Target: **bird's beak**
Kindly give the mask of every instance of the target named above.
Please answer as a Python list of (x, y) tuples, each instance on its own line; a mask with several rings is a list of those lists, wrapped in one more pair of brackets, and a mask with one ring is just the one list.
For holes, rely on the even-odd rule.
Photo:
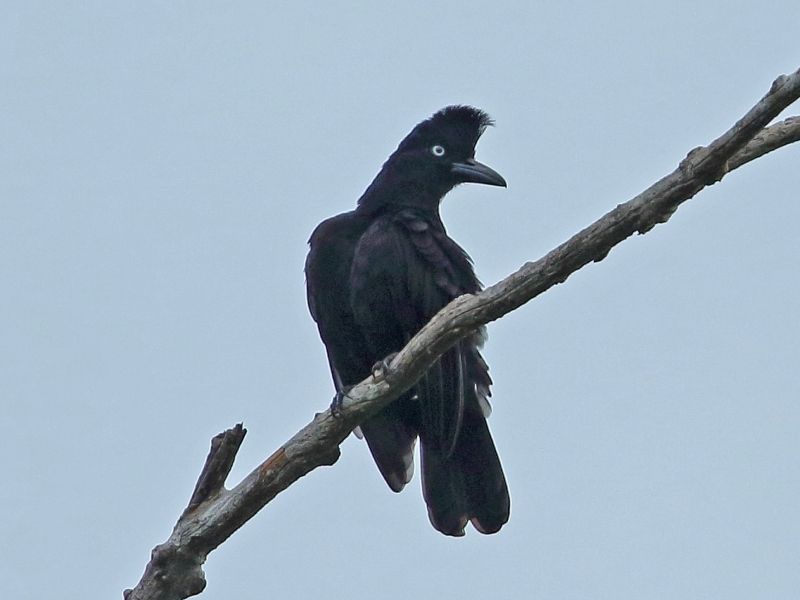
[(460, 182), (468, 182), (507, 187), (507, 183), (501, 175), (488, 166), (473, 159), (464, 160), (466, 161), (454, 163), (451, 168), (451, 172), (458, 178)]

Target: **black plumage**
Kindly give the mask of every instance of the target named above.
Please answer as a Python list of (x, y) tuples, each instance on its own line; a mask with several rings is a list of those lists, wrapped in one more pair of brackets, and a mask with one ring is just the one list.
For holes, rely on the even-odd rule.
[[(358, 201), (357, 209), (325, 220), (313, 232), (305, 268), (309, 308), (325, 344), (337, 395), (369, 375), (374, 364), (402, 347), (439, 310), (457, 296), (481, 289), (467, 253), (447, 235), (438, 212), (441, 199), (456, 185), (467, 182), (506, 186), (502, 176), (474, 159), (475, 145), (491, 121), (486, 113), (469, 106), (449, 106), (417, 125), (401, 143)], [(432, 525), (444, 534), (461, 536), (468, 521), (481, 533), (496, 533), (509, 518), (510, 501), (502, 468), (487, 425), (491, 379), (480, 352), (483, 330), (463, 340), (440, 357), (411, 390), (360, 427), (382, 475), (392, 490), (399, 492), (412, 477), (414, 441), (420, 438), (423, 492)]]

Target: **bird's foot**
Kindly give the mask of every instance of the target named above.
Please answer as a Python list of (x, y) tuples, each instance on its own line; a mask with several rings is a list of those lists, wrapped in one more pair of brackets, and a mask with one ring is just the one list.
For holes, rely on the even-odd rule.
[(353, 386), (345, 386), (342, 390), (338, 390), (332, 401), (330, 407), (331, 413), (334, 418), (340, 418), (342, 415), (342, 408), (345, 397), (348, 397), (349, 392)]
[(387, 379), (391, 371), (390, 364), (399, 353), (395, 352), (390, 354), (380, 361), (376, 362), (372, 367), (371, 373), (373, 378), (376, 382), (379, 382)]

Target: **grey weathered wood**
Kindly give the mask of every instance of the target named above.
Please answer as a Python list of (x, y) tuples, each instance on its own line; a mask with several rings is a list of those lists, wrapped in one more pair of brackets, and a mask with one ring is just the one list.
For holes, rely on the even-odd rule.
[(674, 171), (631, 200), (620, 205), (535, 262), (526, 263), (518, 271), (477, 294), (461, 296), (440, 311), (392, 360), (389, 371), (361, 382), (350, 391), (343, 404), (341, 418), (333, 418), (329, 410), (319, 414), (231, 490), (222, 487), (246, 432), (240, 425), (215, 437), (207, 460), (189, 504), (166, 542), (156, 547), (137, 587), (124, 593), (126, 600), (179, 600), (199, 593), (206, 587), (202, 566), (209, 554), (281, 491), (318, 466), (333, 464), (339, 457), (339, 445), (362, 419), (386, 405), (411, 386), (435, 359), (454, 343), (481, 325), (499, 318), (557, 284), (588, 263), (602, 260), (614, 246), (636, 232), (645, 233), (659, 223), (666, 222), (681, 204), (734, 169), (777, 148), (800, 139), (800, 117), (791, 117), (770, 127), (766, 125), (800, 96), (800, 70), (776, 79), (768, 93), (729, 130), (708, 145), (691, 151)]
[(740, 151), (735, 154), (729, 161), (729, 166), (732, 170), (765, 154), (786, 145), (800, 140), (800, 116), (790, 117), (763, 129)]

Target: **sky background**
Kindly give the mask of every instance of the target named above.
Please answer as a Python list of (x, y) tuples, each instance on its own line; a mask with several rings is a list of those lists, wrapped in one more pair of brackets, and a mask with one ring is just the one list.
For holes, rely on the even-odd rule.
[[(236, 483), (328, 404), (333, 391), (323, 348), (305, 305), (303, 266), (308, 236), (319, 220), (350, 209), (397, 143), (418, 122), (446, 104), (469, 103), (487, 110), (498, 121), (478, 145), (477, 158), (504, 174), (509, 189), (462, 186), (445, 198), (442, 215), (451, 235), (471, 253), (482, 281), (491, 284), (550, 249), (673, 169), (689, 150), (722, 134), (766, 92), (775, 77), (800, 67), (800, 3), (784, 2), (557, 3), (483, 2), (17, 2), (4, 2), (0, 30), (0, 453), (5, 482), (0, 487), (0, 598), (116, 598), (139, 580), (152, 547), (164, 541), (190, 496), (212, 436), (242, 420), (249, 430), (229, 483)], [(485, 354), (495, 381), (491, 424), (512, 494), (512, 519), (498, 535), (448, 539), (431, 529), (416, 478), (400, 496), (389, 492), (361, 441), (349, 437), (336, 466), (315, 471), (287, 489), (207, 560), (205, 599), (335, 598), (786, 599), (800, 591), (800, 370), (798, 364), (800, 144), (747, 164), (682, 207), (669, 223), (626, 242), (525, 307), (490, 325)]]

